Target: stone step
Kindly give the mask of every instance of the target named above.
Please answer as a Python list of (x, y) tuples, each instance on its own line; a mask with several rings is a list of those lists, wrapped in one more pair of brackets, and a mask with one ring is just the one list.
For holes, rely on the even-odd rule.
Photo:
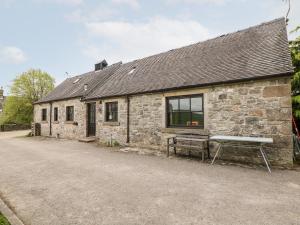
[(93, 142), (95, 142), (97, 139), (94, 137), (86, 137), (88, 138), (84, 138), (77, 140), (80, 142), (88, 143)]

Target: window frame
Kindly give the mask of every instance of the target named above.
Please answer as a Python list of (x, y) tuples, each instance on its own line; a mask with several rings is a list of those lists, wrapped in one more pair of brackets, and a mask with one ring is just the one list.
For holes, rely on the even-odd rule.
[[(66, 121), (69, 122), (74, 122), (74, 118), (75, 114), (74, 110), (74, 106), (66, 106)], [(69, 109), (72, 108), (72, 118), (69, 118), (69, 113), (68, 109)]]
[[(47, 108), (42, 108), (41, 113), (41, 121), (45, 121), (43, 122), (47, 121)], [(45, 111), (45, 115), (44, 114)], [(43, 117), (45, 116), (45, 118)]]
[[(165, 115), (166, 121), (165, 119), (166, 128), (174, 128), (195, 129), (204, 129), (205, 125), (204, 126), (205, 122), (204, 103), (204, 94), (202, 93), (198, 94), (194, 94), (184, 95), (172, 96), (166, 97), (165, 106)], [(190, 115), (190, 119), (192, 119), (192, 113), (195, 112), (202, 112), (203, 116), (203, 124), (201, 125), (195, 126), (189, 125), (191, 126), (185, 126), (181, 124), (179, 125), (170, 125), (169, 116), (170, 116), (169, 105), (169, 100), (176, 99), (178, 99), (178, 108), (179, 108), (178, 112), (180, 112), (180, 106), (179, 99), (186, 99), (184, 98), (189, 98), (189, 106), (190, 110), (189, 111)], [(191, 110), (192, 106), (191, 103), (191, 99), (197, 97), (201, 97), (202, 101), (202, 111), (193, 111)]]
[[(119, 121), (118, 114), (119, 114), (118, 111), (119, 110), (118, 105), (118, 101), (113, 101), (111, 102), (105, 102), (105, 122), (117, 122)], [(107, 107), (111, 104), (112, 106), (112, 104), (116, 104), (117, 108), (116, 106), (117, 110), (115, 111), (111, 111), (114, 112), (116, 113), (116, 120), (112, 119), (111, 120), (107, 117), (109, 117), (109, 107)]]
[(53, 114), (53, 120), (54, 122), (58, 122), (58, 107), (54, 107)]

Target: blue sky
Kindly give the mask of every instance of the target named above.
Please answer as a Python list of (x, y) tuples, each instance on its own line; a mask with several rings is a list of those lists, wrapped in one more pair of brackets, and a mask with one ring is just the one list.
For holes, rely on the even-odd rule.
[[(51, 74), (58, 84), (68, 76), (66, 72), (71, 76), (76, 75), (92, 70), (96, 62), (105, 58), (111, 64), (120, 61), (125, 62), (146, 56), (214, 37), (225, 33), (232, 32), (267, 21), (284, 16), (287, 10), (287, 5), (281, 0), (165, 0), (158, 1), (130, 0), (39, 0), (0, 0), (0, 86), (4, 87), (7, 92), (12, 81), (17, 75), (31, 68), (39, 68)], [(292, 9), (289, 16), (290, 20), (288, 30), (292, 30), (296, 25), (300, 25), (300, 0), (291, 0)], [(295, 35), (290, 35), (289, 39), (293, 39)]]

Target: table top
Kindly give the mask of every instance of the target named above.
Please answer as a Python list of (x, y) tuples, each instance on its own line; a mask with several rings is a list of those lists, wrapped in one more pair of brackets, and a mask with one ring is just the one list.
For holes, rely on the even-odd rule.
[(273, 138), (254, 137), (240, 136), (228, 136), (220, 135), (210, 136), (209, 140), (222, 141), (231, 141), (244, 142), (248, 142), (265, 143), (273, 143)]

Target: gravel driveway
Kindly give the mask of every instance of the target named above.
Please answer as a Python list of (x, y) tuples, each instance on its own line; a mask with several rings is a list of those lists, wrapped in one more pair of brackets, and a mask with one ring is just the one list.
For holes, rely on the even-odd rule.
[(274, 170), (270, 176), (265, 170), (241, 168), (234, 166), (209, 165), (196, 161), (184, 159), (159, 157), (120, 152), (74, 141), (39, 138), (13, 138), (11, 134), (5, 137), (0, 132), (0, 188), (0, 195), (14, 210), (25, 225), (61, 225), (140, 224), (159, 224), (163, 225), (172, 224), (226, 224), (230, 225), (239, 224), (260, 224), (269, 225), (300, 224), (300, 172), (292, 171)]

